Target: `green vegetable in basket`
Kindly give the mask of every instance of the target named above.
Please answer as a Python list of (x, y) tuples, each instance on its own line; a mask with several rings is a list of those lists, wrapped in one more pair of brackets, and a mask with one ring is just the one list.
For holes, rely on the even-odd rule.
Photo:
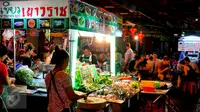
[(139, 89), (140, 87), (139, 83), (137, 82), (132, 82), (131, 85), (132, 89), (133, 88)]
[(112, 79), (108, 78), (110, 77), (104, 76), (99, 76), (99, 77), (95, 79), (95, 83), (99, 84), (110, 85), (113, 83)]

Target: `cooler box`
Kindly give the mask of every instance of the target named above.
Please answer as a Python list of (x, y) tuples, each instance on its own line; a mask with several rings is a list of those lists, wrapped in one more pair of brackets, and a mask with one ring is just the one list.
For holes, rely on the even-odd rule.
[(145, 92), (155, 92), (156, 88), (154, 81), (142, 80), (141, 83), (141, 89)]

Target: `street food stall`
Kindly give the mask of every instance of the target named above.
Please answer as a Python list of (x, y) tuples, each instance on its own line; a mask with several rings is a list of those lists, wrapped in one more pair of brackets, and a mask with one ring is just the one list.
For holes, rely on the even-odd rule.
[[(105, 99), (101, 101), (106, 102), (111, 105), (113, 112), (119, 112), (123, 111), (124, 107), (129, 108), (131, 103), (130, 98), (136, 96), (139, 92), (138, 85), (135, 89), (131, 85), (131, 81), (125, 82), (119, 79), (122, 77), (129, 77), (126, 79), (130, 80), (130, 77), (126, 76), (126, 74), (118, 74), (117, 78), (115, 71), (115, 44), (116, 32), (119, 37), (119, 28), (118, 21), (122, 20), (121, 18), (113, 14), (108, 12), (104, 9), (92, 6), (84, 2), (78, 1), (74, 1), (70, 3), (70, 27), (69, 32), (70, 58), (70, 68), (66, 71), (71, 74), (73, 85), (75, 90), (81, 91), (87, 93), (89, 99), (94, 98), (98, 98)], [(79, 59), (82, 55), (80, 55), (82, 49), (85, 45), (90, 47), (90, 53), (98, 55), (98, 52), (106, 54), (111, 54), (106, 56), (111, 59), (109, 61), (109, 66), (105, 66), (107, 68), (99, 72), (99, 68), (94, 64), (85, 64), (84, 62), (80, 62)], [(77, 102), (82, 104), (86, 101), (81, 100)], [(89, 108), (91, 106), (88, 106), (90, 103), (85, 107)], [(78, 105), (78, 109), (83, 107)], [(105, 105), (102, 106), (105, 107)]]
[(198, 62), (199, 60), (200, 44), (200, 38), (199, 36), (189, 35), (191, 36), (187, 36), (181, 37), (178, 41), (178, 51), (187, 52), (188, 52), (187, 55), (190, 59), (192, 62)]
[[(68, 23), (69, 13), (68, 8), (68, 4), (67, 0), (62, 0), (55, 3), (55, 1), (54, 0), (44, 1), (39, 1), (35, 0), (37, 1), (30, 1), (26, 2), (22, 1), (1, 1), (1, 10), (0, 19), (1, 23), (0, 27), (2, 36), (1, 43), (6, 43), (7, 39), (8, 40), (13, 42), (13, 50), (15, 57), (14, 55), (15, 59), (16, 57), (19, 52), (16, 52), (24, 49), (23, 46), (26, 42), (32, 42), (36, 48), (36, 51), (42, 53), (43, 51), (42, 45), (43, 47), (44, 45), (45, 39), (49, 41), (50, 41), (50, 37), (58, 37), (66, 38), (67, 32), (69, 26)], [(39, 35), (39, 32), (44, 32), (44, 36)], [(64, 6), (63, 3), (67, 3)], [(14, 58), (15, 62), (16, 64), (16, 58), (15, 60)], [(48, 7), (45, 6), (48, 4)]]
[[(63, 48), (69, 50), (70, 56), (70, 67), (66, 70), (71, 76), (74, 89), (85, 92), (91, 97), (99, 98), (101, 102), (106, 103), (103, 107), (107, 107), (110, 103), (113, 109), (115, 109), (116, 105), (119, 107), (119, 112), (123, 111), (122, 105), (128, 108), (132, 105), (130, 98), (137, 96), (139, 92), (139, 87), (137, 84), (133, 84), (130, 77), (125, 74), (119, 74), (116, 77), (115, 68), (115, 38), (120, 29), (119, 28), (118, 21), (122, 20), (121, 18), (103, 9), (92, 6), (84, 2), (78, 1), (59, 0), (59, 1), (52, 0), (42, 1), (36, 0), (34, 1), (4, 1), (0, 2), (2, 12), (4, 12), (0, 14), (0, 20), (2, 24), (0, 25), (1, 33), (1, 37), (8, 39), (13, 38), (14, 54), (14, 64), (16, 64), (16, 55), (20, 49), (24, 49), (23, 45), (29, 40), (36, 39), (40, 44), (35, 44), (35, 47), (39, 47), (37, 49), (39, 52), (41, 48), (45, 44), (45, 40), (51, 40), (52, 37), (61, 37), (61, 42), (57, 39), (53, 40), (59, 42), (56, 44), (62, 44)], [(19, 107), (21, 112), (25, 112), (35, 110), (39, 110), (43, 112), (47, 111), (47, 97), (45, 88), (37, 88), (27, 89), (27, 86), (22, 86), (16, 85), (16, 87), (11, 89), (11, 94), (14, 91), (18, 91), (16, 95), (21, 95), (23, 96), (17, 98), (24, 98), (25, 95), (25, 100), (20, 100), (22, 104), (26, 99), (28, 104), (24, 107)], [(107, 51), (104, 52), (109, 59), (108, 63), (105, 68), (103, 72), (98, 72), (98, 68), (94, 65), (83, 65), (83, 62), (78, 61), (78, 52), (85, 43), (95, 49), (100, 48), (100, 52)], [(44, 81), (44, 76), (37, 77), (36, 75), (35, 79), (40, 79)], [(78, 103), (82, 105), (85, 101), (80, 100)], [(18, 105), (12, 105), (11, 109), (20, 106)], [(39, 31), (43, 31), (43, 35), (40, 35)], [(37, 105), (32, 103), (38, 101)], [(6, 32), (13, 32), (11, 33), (4, 33)], [(1, 38), (2, 43), (4, 39)], [(19, 42), (19, 49), (18, 46), (18, 40)], [(31, 36), (31, 39), (27, 35)], [(100, 47), (97, 45), (102, 45)], [(81, 92), (76, 92), (77, 94)]]
[[(51, 42), (51, 40), (55, 41), (54, 45), (55, 44), (63, 45), (61, 46), (65, 49), (68, 49), (68, 40), (69, 18), (69, 4), (68, 0), (61, 0), (57, 1), (53, 0), (49, 0), (43, 1), (39, 0), (29, 1), (25, 0), (13, 1), (2, 0), (0, 3), (0, 32), (1, 42), (8, 47), (9, 51), (12, 51), (14, 55), (13, 58), (14, 63), (13, 67), (15, 73), (16, 71), (17, 57), (21, 50), (24, 50), (24, 43), (31, 42), (35, 47), (36, 53), (40, 54), (44, 52), (45, 41)], [(9, 88), (11, 89), (9, 94), (17, 96), (13, 101), (18, 101), (17, 103), (10, 105), (7, 104), (8, 108), (12, 110), (9, 111), (15, 111), (15, 109), (19, 109), (17, 111), (25, 112), (35, 110), (39, 110), (43, 112), (47, 111), (47, 104), (46, 93), (40, 94), (34, 93), (39, 90), (44, 90), (41, 88), (36, 90), (33, 86), (32, 90), (27, 89), (27, 85), (23, 86), (15, 85), (15, 88)], [(34, 78), (31, 74), (38, 75), (37, 73), (30, 72), (31, 75), (27, 74), (27, 75), (32, 76), (27, 78), (23, 76), (23, 79), (30, 80), (26, 82), (31, 82), (30, 85), (40, 80), (43, 85), (42, 87), (45, 88), (44, 80), (43, 76)], [(33, 102), (37, 102), (37, 104), (33, 104)], [(27, 101), (27, 105), (24, 105), (26, 103)], [(22, 104), (24, 106), (19, 106)], [(23, 90), (19, 90), (23, 88)], [(20, 93), (20, 98), (19, 96)]]
[[(111, 64), (107, 67), (107, 71), (109, 71), (114, 77), (115, 73), (115, 31), (116, 31), (118, 27), (118, 23), (117, 21), (119, 17), (100, 8), (95, 7), (84, 2), (76, 1), (74, 1), (70, 3), (70, 27), (69, 32), (70, 40), (69, 38), (70, 50), (70, 58), (71, 56), (70, 63), (70, 73), (72, 77), (73, 81), (73, 85), (75, 85), (75, 73), (77, 66), (77, 59), (81, 56), (77, 56), (78, 52), (80, 54), (82, 46), (85, 44), (90, 47), (93, 46), (93, 49), (98, 49), (98, 45), (104, 45), (102, 51), (107, 51), (109, 55), (110, 54), (109, 58), (110, 58), (109, 63)], [(95, 52), (92, 49), (91, 50), (91, 52)], [(106, 42), (110, 44), (105, 44)], [(77, 43), (82, 42), (79, 44)]]

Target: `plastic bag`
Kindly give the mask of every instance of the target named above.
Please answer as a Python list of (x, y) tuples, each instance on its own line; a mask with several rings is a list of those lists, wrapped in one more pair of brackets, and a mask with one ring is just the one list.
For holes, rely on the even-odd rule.
[(4, 30), (3, 35), (2, 33), (3, 37), (7, 40), (11, 40), (9, 39), (12, 38), (14, 35), (13, 30)]

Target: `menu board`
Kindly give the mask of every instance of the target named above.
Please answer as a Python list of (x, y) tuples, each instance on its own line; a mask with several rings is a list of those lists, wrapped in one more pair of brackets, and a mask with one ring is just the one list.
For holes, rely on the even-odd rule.
[(70, 15), (71, 13), (70, 20), (70, 27), (71, 29), (75, 29), (85, 31), (101, 33), (108, 34), (114, 34), (116, 29), (118, 26), (118, 21), (117, 16), (116, 16), (113, 14), (100, 10), (100, 9), (90, 5), (83, 2), (77, 1), (71, 1), (70, 4)]
[(65, 29), (69, 28), (69, 0), (44, 0), (40, 1), (25, 1), (27, 2), (21, 1), (0, 1), (0, 20), (1, 18), (0, 24), (0, 28), (3, 29), (33, 29), (31, 28), (46, 29), (54, 28), (57, 29)]
[(94, 79), (97, 75), (97, 73), (95, 65), (87, 65), (89, 66), (84, 66), (80, 67), (82, 80), (82, 83), (93, 83), (93, 77)]
[(200, 47), (200, 42), (179, 42), (178, 45), (178, 51), (199, 51)]

